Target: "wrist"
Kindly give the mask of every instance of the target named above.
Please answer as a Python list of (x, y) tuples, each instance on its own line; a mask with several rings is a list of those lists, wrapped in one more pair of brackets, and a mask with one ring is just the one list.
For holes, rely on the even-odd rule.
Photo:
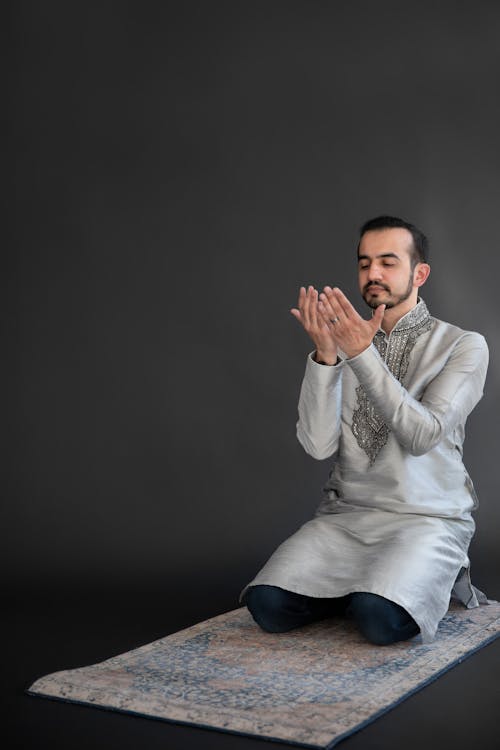
[(337, 354), (326, 353), (316, 350), (313, 356), (314, 361), (319, 364), (323, 365), (332, 366), (336, 364), (338, 360)]
[(363, 347), (362, 348), (358, 347), (355, 349), (350, 349), (348, 352), (346, 349), (345, 353), (348, 359), (352, 359), (358, 356), (368, 349), (370, 347), (371, 343), (370, 341), (370, 343)]

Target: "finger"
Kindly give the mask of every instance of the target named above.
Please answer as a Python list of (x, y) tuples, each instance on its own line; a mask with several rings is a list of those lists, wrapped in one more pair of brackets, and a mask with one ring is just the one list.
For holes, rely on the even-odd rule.
[(320, 331), (324, 332), (329, 329), (329, 325), (328, 320), (324, 318), (324, 317), (318, 309), (317, 316), (317, 329)]
[(327, 329), (334, 340), (337, 341), (339, 317), (335, 316), (328, 302), (326, 304), (320, 301), (318, 304), (318, 319), (322, 320), (322, 325)]
[(325, 295), (320, 295), (320, 299), (318, 303), (318, 309), (324, 318), (329, 322), (337, 317), (334, 311)]
[(317, 327), (318, 324), (317, 315), (318, 293), (316, 289), (312, 288), (311, 287), (310, 306), (309, 312), (310, 316), (310, 322), (313, 327)]
[(329, 331), (333, 338), (335, 338), (335, 324), (331, 320), (330, 315), (327, 314), (325, 310), (318, 306), (318, 321), (321, 321), (321, 326)]
[(325, 307), (328, 311), (329, 317), (337, 322), (341, 322), (341, 318), (344, 314), (342, 309), (335, 297), (331, 288), (329, 287), (325, 287), (325, 290), (321, 299)]
[(293, 316), (300, 322), (303, 323), (301, 311), (300, 310), (296, 308), (292, 308), (290, 311)]
[(293, 308), (295, 309), (299, 309), (303, 317), (304, 308), (306, 299), (306, 292), (305, 287), (300, 287), (297, 308)]
[[(308, 327), (310, 324), (310, 299), (312, 287), (308, 286), (307, 293), (304, 287), (304, 293), (302, 296), (302, 304), (301, 309), (304, 327)], [(302, 295), (302, 288), (301, 293)]]
[(360, 317), (356, 310), (342, 291), (336, 286), (333, 291), (334, 298), (337, 301), (346, 317)]
[(381, 326), (383, 319), (386, 307), (386, 306), (382, 304), (377, 306), (370, 322), (374, 331), (377, 331)]
[(303, 308), (306, 297), (306, 291), (305, 287), (301, 286), (299, 292), (298, 305), (297, 305), (299, 309), (302, 309), (302, 306)]

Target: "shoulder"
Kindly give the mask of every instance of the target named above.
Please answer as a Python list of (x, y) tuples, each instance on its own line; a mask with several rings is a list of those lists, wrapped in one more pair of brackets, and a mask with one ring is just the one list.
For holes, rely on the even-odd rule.
[(450, 354), (454, 351), (474, 351), (479, 355), (488, 357), (489, 350), (487, 342), (485, 338), (481, 333), (474, 331), (466, 330), (447, 322), (431, 317), (432, 327), (430, 334), (434, 343), (448, 349)]

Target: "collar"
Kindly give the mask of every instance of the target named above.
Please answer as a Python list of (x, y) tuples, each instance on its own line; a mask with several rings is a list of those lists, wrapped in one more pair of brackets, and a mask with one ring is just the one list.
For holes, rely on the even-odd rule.
[(394, 333), (408, 333), (416, 330), (427, 324), (431, 317), (428, 309), (423, 299), (419, 297), (417, 303), (410, 311), (400, 318), (389, 334), (385, 333), (382, 328), (379, 328), (376, 335), (390, 336)]

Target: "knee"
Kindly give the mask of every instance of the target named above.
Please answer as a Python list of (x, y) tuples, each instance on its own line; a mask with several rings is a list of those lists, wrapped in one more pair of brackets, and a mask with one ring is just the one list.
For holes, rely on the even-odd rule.
[(286, 621), (286, 609), (288, 598), (288, 592), (275, 586), (265, 585), (255, 585), (250, 588), (245, 595), (243, 602), (246, 605), (257, 624), (265, 631), (274, 633), (283, 632), (290, 629), (289, 625)]
[(378, 595), (366, 592), (353, 593), (349, 608), (360, 631), (367, 640), (376, 645), (388, 645), (414, 636), (419, 632), (419, 628), (413, 619), (402, 607), (387, 599)]

